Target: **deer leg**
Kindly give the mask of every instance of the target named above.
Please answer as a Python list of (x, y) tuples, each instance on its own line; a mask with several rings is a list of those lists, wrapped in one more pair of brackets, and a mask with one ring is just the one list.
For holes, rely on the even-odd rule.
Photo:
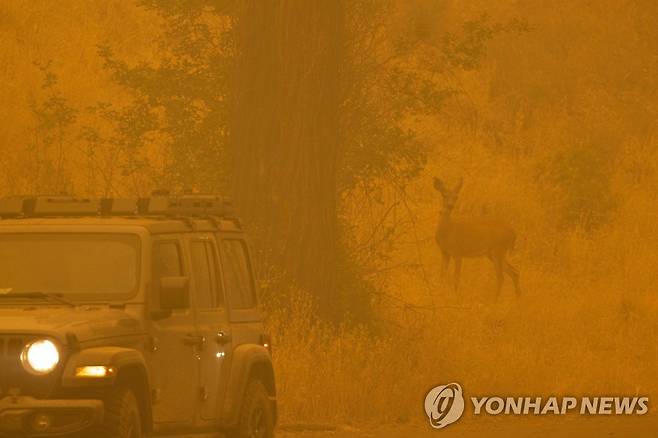
[(503, 277), (503, 261), (500, 257), (494, 256), (490, 256), (491, 261), (493, 262), (496, 274), (496, 299), (497, 301), (501, 291), (504, 278)]
[(504, 269), (507, 274), (512, 278), (515, 288), (515, 290), (517, 297), (521, 294), (519, 282), (519, 271), (515, 268), (508, 262), (504, 260)]
[(454, 286), (455, 292), (457, 292), (459, 285), (461, 269), (461, 264), (462, 260), (461, 257), (455, 257), (455, 271), (454, 277), (455, 275), (454, 282)]
[(441, 278), (445, 278), (448, 266), (449, 266), (450, 258), (450, 254), (444, 251), (442, 251), (442, 255), (441, 274)]

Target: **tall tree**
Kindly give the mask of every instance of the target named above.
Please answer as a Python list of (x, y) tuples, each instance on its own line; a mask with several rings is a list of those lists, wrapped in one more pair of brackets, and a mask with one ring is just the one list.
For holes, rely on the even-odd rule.
[(261, 1), (249, 0), (237, 4), (235, 35), (237, 55), (233, 86), (233, 108), (231, 122), (232, 187), (235, 198), (244, 213), (261, 227), (261, 247), (274, 249), (270, 256), (279, 267), (302, 288), (313, 291), (326, 315), (339, 311), (331, 302), (336, 290), (337, 224), (337, 163), (339, 152), (339, 128), (341, 96), (340, 82), (343, 59), (343, 7), (341, 1), (313, 2), (302, 0)]
[[(158, 12), (165, 24), (161, 61), (131, 65), (116, 59), (108, 48), (101, 51), (114, 78), (134, 95), (133, 105), (116, 112), (118, 126), (125, 143), (137, 146), (155, 140), (167, 146), (171, 160), (163, 175), (168, 182), (204, 190), (227, 189), (256, 236), (260, 274), (282, 285), (294, 284), (317, 298), (318, 309), (326, 317), (337, 321), (347, 316), (361, 318), (367, 316), (370, 289), (360, 266), (382, 255), (372, 247), (391, 240), (390, 226), (384, 224), (391, 215), (390, 199), (380, 195), (383, 184), (397, 192), (421, 169), (425, 154), (406, 122), (410, 116), (436, 111), (448, 94), (418, 58), (413, 40), (397, 41), (389, 36), (396, 3), (389, 0), (330, 1), (282, 0), (194, 0), (141, 0), (144, 5)], [(369, 231), (352, 213), (365, 196), (368, 202), (377, 203), (381, 211), (369, 213), (367, 221), (376, 231)]]

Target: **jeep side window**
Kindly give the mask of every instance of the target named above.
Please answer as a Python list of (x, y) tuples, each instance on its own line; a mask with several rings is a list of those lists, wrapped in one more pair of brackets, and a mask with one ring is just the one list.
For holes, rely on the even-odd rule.
[(234, 239), (223, 239), (221, 242), (222, 268), (223, 266), (224, 280), (229, 303), (233, 309), (246, 309), (255, 307), (256, 303), (255, 293), (251, 277), (251, 271), (247, 255), (246, 248), (243, 241)]
[[(153, 271), (156, 281), (163, 277), (170, 277), (181, 276), (182, 272), (179, 249), (177, 243), (173, 242), (160, 242), (155, 245), (153, 253)], [(160, 284), (157, 281), (156, 284)]]
[[(155, 243), (152, 254), (152, 267), (153, 283), (155, 291), (159, 291), (160, 285), (160, 279), (164, 277), (173, 277), (182, 276), (182, 267), (179, 247), (177, 243), (172, 241), (164, 241)], [(155, 293), (153, 298), (155, 306), (159, 305), (159, 293)]]
[(224, 288), (220, 274), (221, 270), (218, 259), (217, 250), (214, 244), (209, 243), (207, 246), (212, 271), (215, 273), (215, 280), (214, 282), (216, 291), (215, 296), (215, 307), (222, 308), (224, 307)]
[(213, 297), (215, 289), (213, 286), (213, 278), (214, 268), (212, 273), (211, 271), (212, 250), (209, 243), (204, 241), (193, 241), (191, 245), (192, 268), (195, 284), (195, 292), (197, 300), (197, 306), (201, 309), (209, 309), (214, 307)]

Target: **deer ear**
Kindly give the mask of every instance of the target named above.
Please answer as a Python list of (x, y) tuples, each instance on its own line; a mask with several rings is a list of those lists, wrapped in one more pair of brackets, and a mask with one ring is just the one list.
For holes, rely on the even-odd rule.
[(455, 193), (457, 193), (461, 190), (463, 183), (463, 178), (460, 178), (460, 179), (456, 186), (454, 190)]
[(435, 177), (434, 177), (433, 181), (435, 189), (442, 193), (446, 192), (445, 191), (445, 187), (443, 183), (439, 178)]

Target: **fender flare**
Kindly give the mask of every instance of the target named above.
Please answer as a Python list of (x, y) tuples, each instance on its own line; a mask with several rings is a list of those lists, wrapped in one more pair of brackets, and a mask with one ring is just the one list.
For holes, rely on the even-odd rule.
[[(93, 388), (110, 388), (125, 379), (138, 379), (140, 387), (136, 395), (141, 408), (144, 425), (147, 431), (151, 429), (152, 423), (152, 414), (151, 391), (148, 370), (145, 359), (139, 351), (129, 348), (110, 346), (86, 348), (75, 352), (69, 356), (62, 372), (61, 383), (61, 388), (83, 390)], [(83, 366), (108, 366), (117, 369), (114, 374), (105, 378), (76, 378), (76, 369)]]
[[(146, 371), (146, 362), (141, 353), (134, 349), (119, 347), (108, 346), (104, 347), (94, 347), (78, 351), (69, 356), (62, 375), (62, 387), (86, 387), (89, 383), (100, 382), (106, 383), (102, 386), (110, 386), (114, 384), (117, 377), (122, 369), (129, 366), (134, 366), (141, 367), (145, 372), (144, 377), (148, 378)], [(75, 377), (76, 369), (85, 366), (107, 366), (116, 368), (117, 373), (107, 378), (95, 379), (83, 379)]]
[(276, 392), (273, 368), (271, 357), (267, 349), (261, 345), (255, 344), (243, 344), (234, 349), (231, 355), (230, 362), (230, 371), (222, 376), (222, 381), (220, 387), (220, 422), (224, 427), (229, 428), (233, 427), (237, 424), (244, 394), (249, 378), (255, 370), (265, 370), (271, 377), (271, 382), (264, 382), (267, 388), (273, 403), (275, 403), (276, 397)]

